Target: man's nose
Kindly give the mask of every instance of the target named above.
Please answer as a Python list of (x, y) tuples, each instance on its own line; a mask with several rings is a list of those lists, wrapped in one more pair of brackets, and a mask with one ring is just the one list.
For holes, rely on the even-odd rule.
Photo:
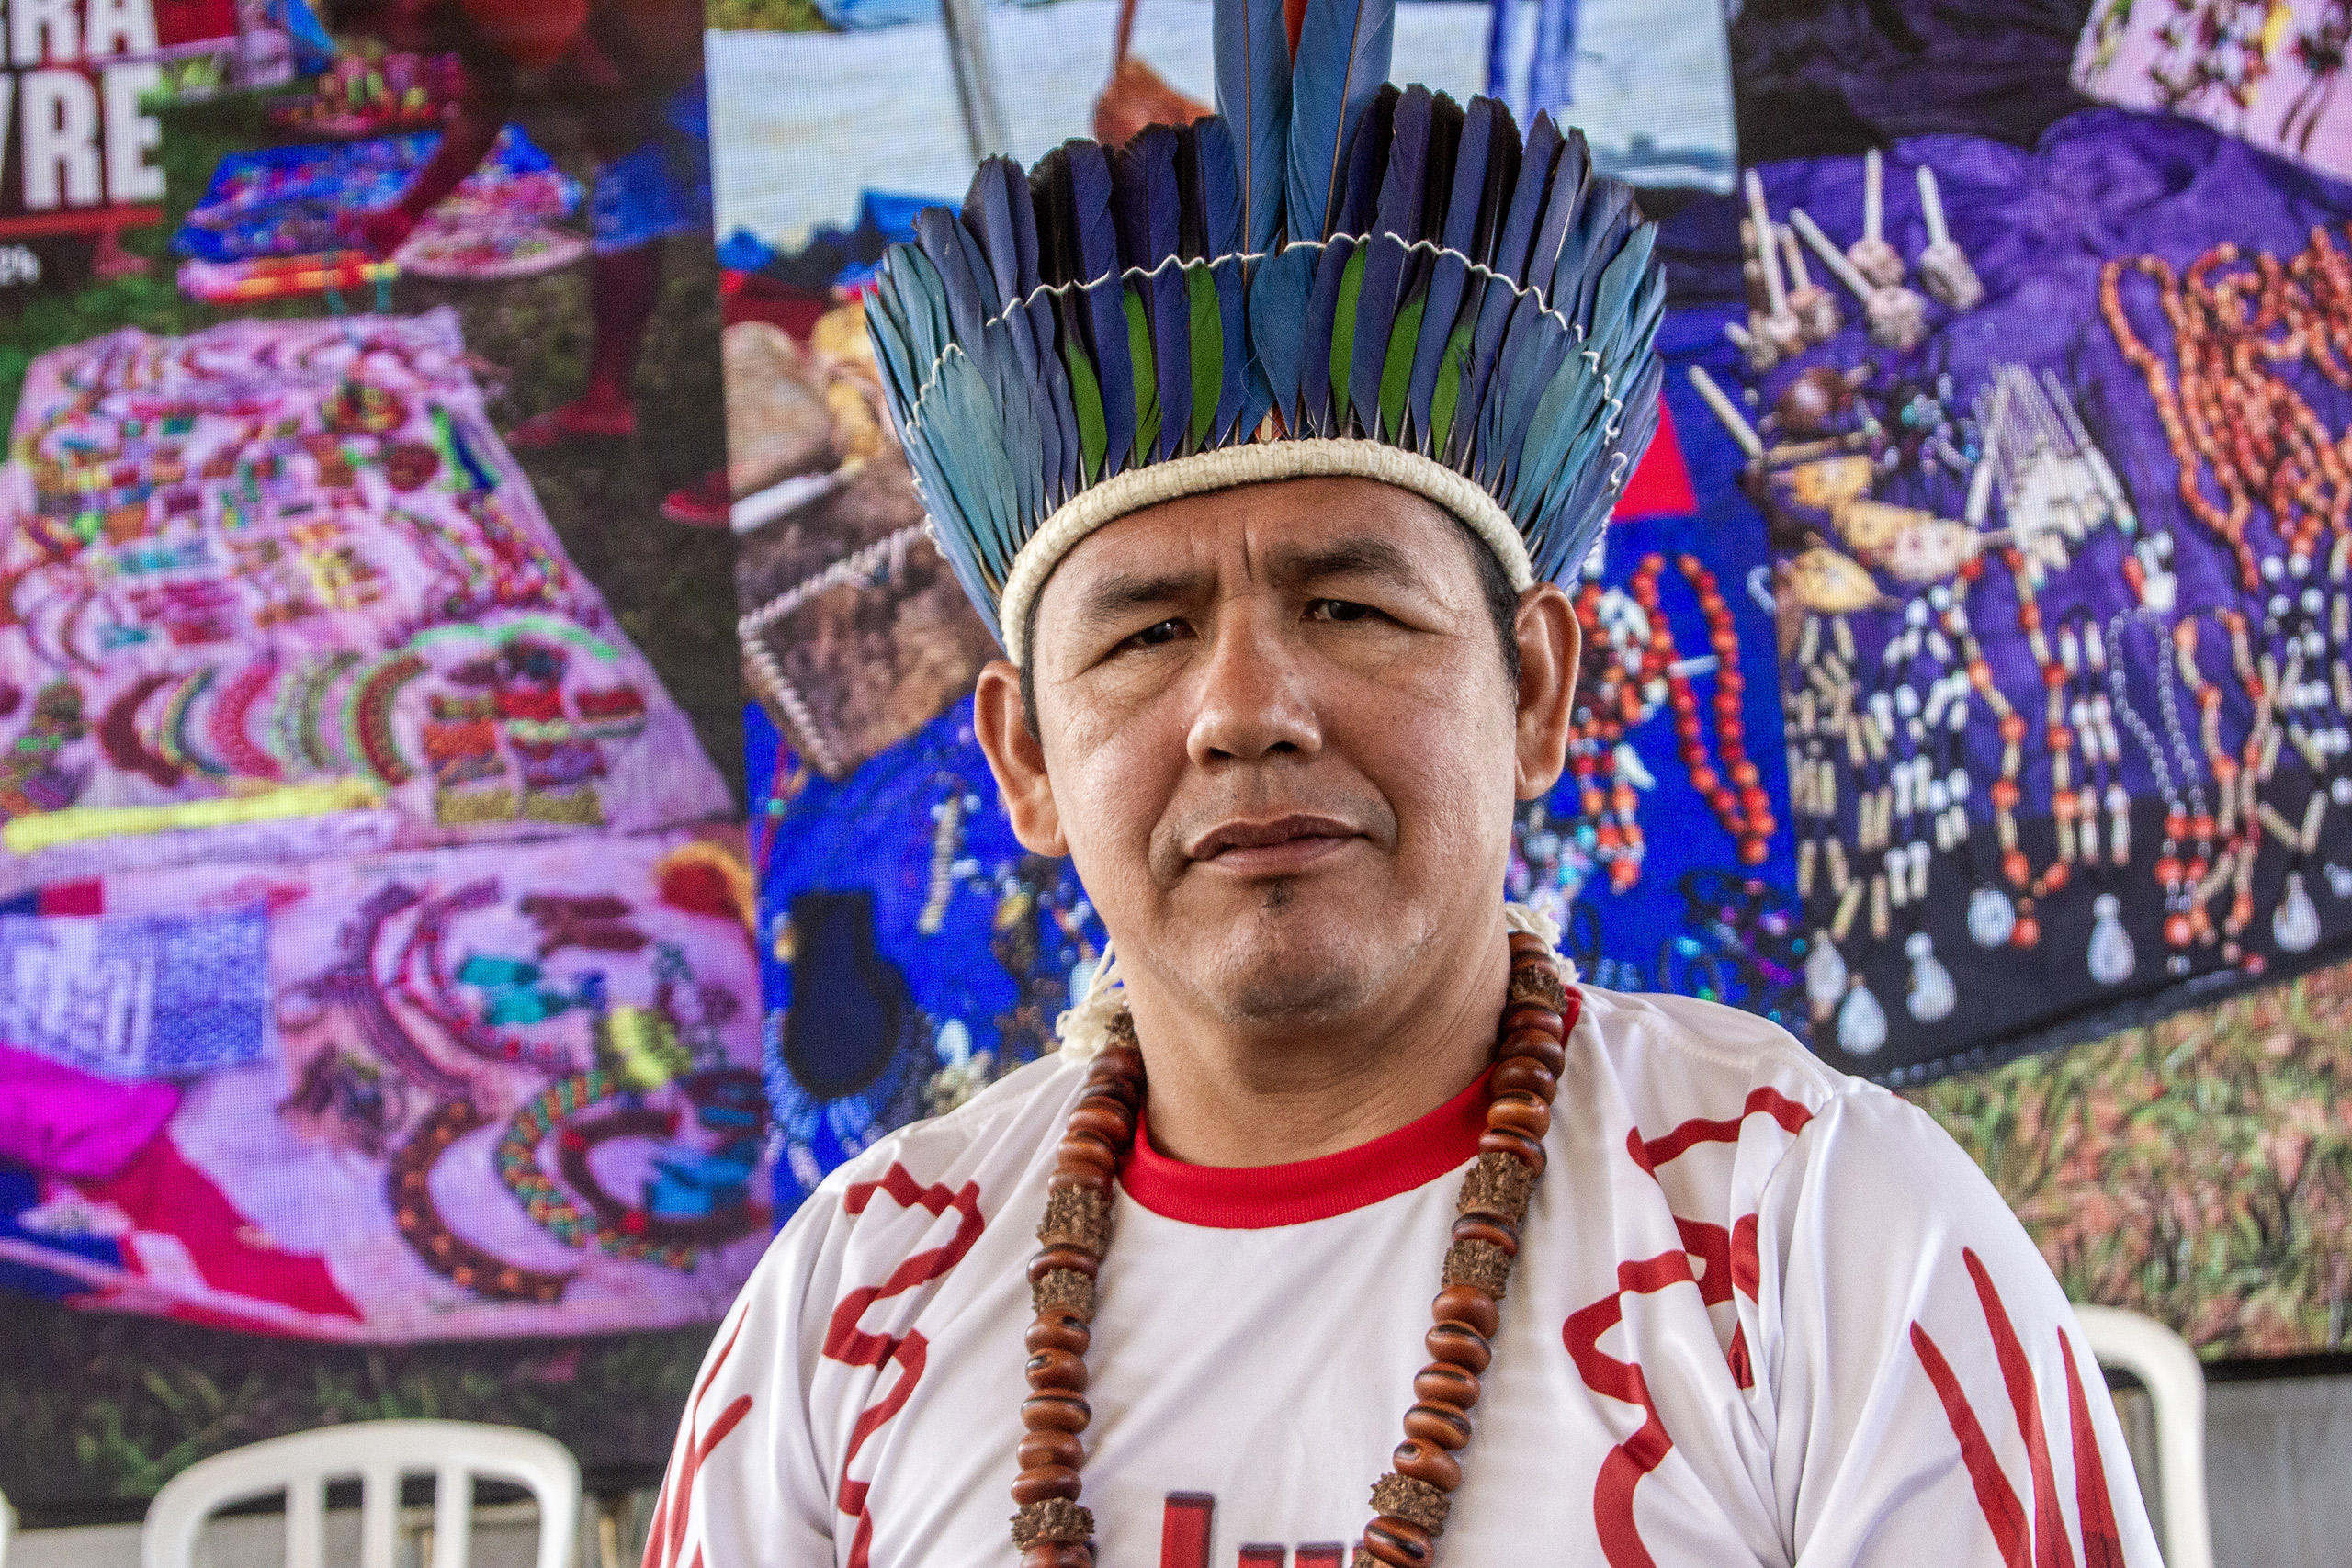
[(1225, 761), (1254, 761), (1283, 753), (1309, 758), (1320, 750), (1320, 732), (1307, 673), (1286, 614), (1271, 601), (1253, 596), (1232, 605), (1216, 618), (1204, 662), (1198, 674), (1194, 716), (1188, 736), (1188, 753), (1195, 765), (1205, 767)]

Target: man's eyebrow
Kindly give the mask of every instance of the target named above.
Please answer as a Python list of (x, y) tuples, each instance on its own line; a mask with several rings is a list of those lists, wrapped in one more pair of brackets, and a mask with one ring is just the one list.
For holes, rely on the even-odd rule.
[(1157, 574), (1140, 573), (1114, 574), (1088, 585), (1074, 613), (1080, 625), (1091, 625), (1123, 617), (1139, 609), (1159, 606), (1182, 598), (1198, 587), (1196, 572), (1171, 572)]
[(1268, 562), (1270, 574), (1279, 581), (1298, 584), (1340, 576), (1374, 576), (1414, 584), (1422, 579), (1408, 554), (1390, 541), (1374, 534), (1347, 536), (1272, 555)]

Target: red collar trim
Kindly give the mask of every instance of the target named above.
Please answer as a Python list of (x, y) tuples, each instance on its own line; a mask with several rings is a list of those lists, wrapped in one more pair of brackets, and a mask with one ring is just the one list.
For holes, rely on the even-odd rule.
[(1151, 1148), (1141, 1114), (1130, 1154), (1119, 1175), (1128, 1195), (1147, 1210), (1166, 1218), (1204, 1227), (1225, 1229), (1266, 1229), (1330, 1218), (1413, 1190), (1453, 1171), (1476, 1157), (1485, 1123), (1490, 1068), (1449, 1101), (1410, 1123), (1353, 1148), (1301, 1162), (1247, 1168), (1205, 1167), (1182, 1162)]

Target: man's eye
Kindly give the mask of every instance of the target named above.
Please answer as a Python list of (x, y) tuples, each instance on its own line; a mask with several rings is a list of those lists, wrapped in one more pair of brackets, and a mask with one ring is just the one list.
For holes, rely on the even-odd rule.
[(1175, 618), (1170, 618), (1147, 627), (1133, 636), (1129, 640), (1132, 646), (1146, 647), (1157, 647), (1175, 641), (1186, 635), (1189, 628), (1184, 621)]
[(1311, 602), (1306, 612), (1310, 619), (1341, 622), (1355, 622), (1368, 618), (1375, 613), (1368, 606), (1356, 603), (1333, 599), (1325, 599)]

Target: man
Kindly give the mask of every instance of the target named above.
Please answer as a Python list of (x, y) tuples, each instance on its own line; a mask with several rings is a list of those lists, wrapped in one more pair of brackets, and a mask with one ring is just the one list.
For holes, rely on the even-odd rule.
[(1310, 0), (1292, 41), (1278, 0), (1218, 7), (1221, 119), (1146, 133), (1114, 158), (1073, 142), (1025, 180), (984, 164), (959, 224), (934, 214), (893, 258), (870, 313), (897, 422), (946, 550), (1010, 654), (981, 675), (973, 720), (1021, 841), (1073, 859), (1117, 952), (1062, 1025), (1064, 1050), (838, 1170), (793, 1219), (722, 1327), (691, 1401), (650, 1540), (649, 1566), (1090, 1564), (1848, 1565), (2157, 1562), (2110, 1406), (2066, 1302), (1983, 1177), (1922, 1112), (1826, 1067), (1772, 1025), (1718, 1006), (1566, 987), (1541, 920), (1500, 903), (1514, 804), (1544, 795), (1565, 767), (1579, 630), (1557, 579), (1581, 562), (1654, 419), (1660, 282), (1623, 188), (1590, 175), (1580, 140), (1378, 85), (1389, 28), (1379, 6)]
[(630, 386), (660, 291), (662, 242), (675, 235), (707, 233), (712, 218), (707, 110), (703, 76), (703, 7), (698, 0), (389, 0), (355, 17), (399, 47), (426, 51), (455, 50), (464, 62), (465, 92), (435, 155), (394, 204), (354, 218), (355, 237), (379, 256), (396, 251), (431, 209), (456, 190), (491, 152), (528, 77), (582, 104), (599, 165), (591, 204), (593, 338), (586, 386), (572, 402), (525, 422), (508, 436), (517, 447), (545, 447), (571, 438), (624, 438), (635, 434), (638, 423)]

